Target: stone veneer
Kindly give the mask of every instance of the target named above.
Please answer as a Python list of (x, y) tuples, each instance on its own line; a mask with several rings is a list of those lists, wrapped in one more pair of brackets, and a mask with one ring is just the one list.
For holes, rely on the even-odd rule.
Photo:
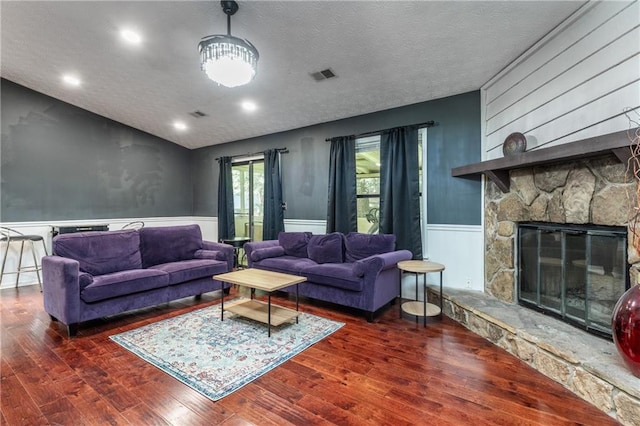
[[(507, 302), (516, 302), (516, 293), (514, 249), (517, 222), (529, 221), (617, 226), (627, 226), (630, 218), (635, 214), (636, 196), (636, 185), (633, 176), (626, 172), (627, 164), (622, 164), (613, 156), (602, 156), (594, 159), (568, 162), (552, 165), (512, 170), (510, 174), (510, 192), (504, 193), (491, 181), (487, 179), (485, 190), (485, 292)], [(632, 283), (637, 283), (640, 258), (631, 244), (633, 235), (628, 235), (628, 262), (631, 266), (630, 275)]]

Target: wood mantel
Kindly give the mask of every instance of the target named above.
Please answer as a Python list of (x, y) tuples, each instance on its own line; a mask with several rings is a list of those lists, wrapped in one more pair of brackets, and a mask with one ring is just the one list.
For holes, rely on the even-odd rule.
[(621, 163), (627, 163), (631, 156), (630, 141), (626, 130), (595, 137), (552, 147), (537, 149), (500, 158), (453, 168), (450, 174), (455, 177), (462, 177), (483, 174), (490, 179), (505, 193), (509, 192), (510, 184), (509, 172), (515, 169), (556, 163), (566, 161), (588, 158), (613, 153)]

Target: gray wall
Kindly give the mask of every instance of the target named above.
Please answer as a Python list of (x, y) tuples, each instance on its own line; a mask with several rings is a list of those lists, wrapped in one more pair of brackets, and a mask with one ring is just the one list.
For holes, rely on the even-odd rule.
[(189, 150), (167, 141), (102, 117), (2, 79), (1, 84), (1, 154), (0, 221), (9, 222), (141, 217), (190, 216), (193, 209), (193, 195), (191, 191), (191, 158)]
[(190, 151), (175, 144), (102, 117), (2, 79), (0, 83), (1, 99), (2, 134), (0, 179), (0, 221), (8, 222), (114, 218), (190, 216), (217, 216), (217, 194), (218, 166), (215, 157), (252, 153), (271, 148), (287, 147), (290, 153), (282, 155), (283, 191), (288, 207), (284, 218), (326, 220), (329, 144), (326, 137), (354, 134), (434, 120), (439, 124), (428, 131), (428, 222), (436, 224), (481, 224), (481, 190), (479, 179), (451, 178), (450, 168), (480, 161), (480, 99), (478, 91), (270, 135)]
[(465, 179), (451, 177), (451, 168), (480, 161), (481, 157), (480, 112), (480, 101), (479, 90), (459, 95), (289, 131), (200, 149), (192, 151), (192, 163), (194, 167), (194, 215), (217, 216), (217, 191), (219, 167), (215, 158), (225, 155), (238, 155), (257, 152), (270, 148), (288, 148), (290, 152), (282, 156), (283, 194), (288, 207), (284, 218), (322, 220), (326, 219), (329, 143), (325, 142), (325, 138), (366, 132), (434, 120), (439, 124), (428, 131), (428, 222), (435, 224), (458, 224), (481, 225), (481, 188), (479, 178)]

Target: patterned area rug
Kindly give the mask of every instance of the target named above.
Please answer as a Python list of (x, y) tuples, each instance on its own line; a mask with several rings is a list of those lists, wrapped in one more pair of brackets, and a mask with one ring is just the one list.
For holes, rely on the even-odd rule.
[(220, 305), (215, 305), (109, 337), (115, 342), (214, 401), (224, 397), (271, 370), (342, 327), (345, 324), (301, 312), (298, 325), (293, 321), (271, 329), (271, 338), (267, 337), (267, 329), (265, 324), (242, 318), (230, 313), (225, 313), (225, 320), (220, 322)]

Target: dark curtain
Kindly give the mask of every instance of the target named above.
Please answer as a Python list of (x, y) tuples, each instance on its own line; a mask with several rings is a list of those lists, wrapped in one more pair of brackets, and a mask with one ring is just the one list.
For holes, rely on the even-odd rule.
[(218, 240), (235, 238), (234, 205), (233, 183), (232, 180), (232, 157), (219, 157), (219, 163), (220, 169), (218, 185)]
[(418, 150), (418, 130), (414, 125), (387, 130), (381, 134), (380, 145), (381, 168), (380, 173), (380, 233), (396, 234), (396, 248), (411, 250), (414, 259), (422, 259), (422, 244), (421, 235)]
[(282, 191), (282, 187), (280, 171), (280, 155), (277, 149), (264, 151), (264, 203), (263, 226), (263, 233), (262, 237), (264, 241), (277, 239), (279, 232), (284, 231), (284, 217), (282, 205), (283, 204)]
[(355, 147), (355, 136), (346, 136), (344, 137), (335, 137), (331, 139), (329, 170), (327, 219), (327, 233), (336, 232), (348, 233), (357, 230), (357, 209), (356, 186)]

